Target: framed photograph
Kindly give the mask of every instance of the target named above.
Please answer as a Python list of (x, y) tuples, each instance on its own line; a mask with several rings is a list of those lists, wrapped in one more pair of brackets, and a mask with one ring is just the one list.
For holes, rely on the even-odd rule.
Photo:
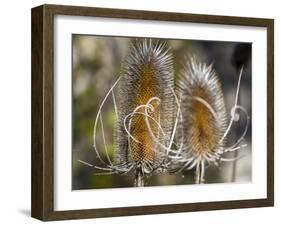
[(52, 5), (43, 5), (32, 9), (32, 216), (42, 220), (55, 220), (89, 218), (226, 209), (274, 206), (274, 20), (269, 19), (203, 15)]

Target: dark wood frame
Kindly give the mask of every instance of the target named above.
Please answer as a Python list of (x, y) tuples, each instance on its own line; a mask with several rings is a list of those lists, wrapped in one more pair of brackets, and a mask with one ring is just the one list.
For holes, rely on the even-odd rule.
[[(51, 5), (43, 5), (32, 9), (32, 171), (32, 185), (31, 216), (44, 221), (51, 220), (58, 220), (88, 218), (107, 217), (131, 215), (168, 213), (177, 212), (212, 210), (242, 208), (274, 206), (274, 19), (268, 19), (204, 15), (143, 11), (112, 9), (68, 6)], [(195, 203), (132, 207), (61, 211), (54, 211), (54, 199), (53, 182), (54, 174), (53, 151), (54, 107), (53, 103), (54, 87), (53, 72), (54, 18), (55, 15), (64, 15), (87, 16), (118, 18), (140, 19), (145, 20), (167, 21), (190, 22), (231, 25), (252, 26), (263, 27), (267, 28), (267, 132), (267, 199), (262, 199)]]

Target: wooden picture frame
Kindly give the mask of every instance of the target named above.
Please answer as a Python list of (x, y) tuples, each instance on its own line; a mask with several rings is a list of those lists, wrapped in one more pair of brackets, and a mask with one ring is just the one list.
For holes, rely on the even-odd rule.
[[(32, 118), (32, 188), (31, 213), (32, 217), (45, 221), (57, 220), (108, 217), (134, 215), (168, 213), (194, 211), (228, 209), (274, 206), (274, 19), (269, 19), (205, 15), (159, 12), (127, 10), (70, 6), (52, 5), (43, 5), (32, 9)], [(181, 22), (226, 25), (231, 25), (263, 27), (267, 29), (267, 161), (267, 197), (262, 199), (256, 199), (225, 201), (171, 204), (165, 205), (142, 206), (89, 209), (82, 209), (59, 211), (54, 211), (54, 107), (54, 17), (57, 15), (63, 15), (93, 17), (133, 19), (159, 21)]]

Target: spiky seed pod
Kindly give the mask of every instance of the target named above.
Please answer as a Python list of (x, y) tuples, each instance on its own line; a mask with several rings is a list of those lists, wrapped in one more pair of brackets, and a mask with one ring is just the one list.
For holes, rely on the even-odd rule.
[(179, 79), (178, 86), (179, 95), (181, 96), (181, 100), (182, 122), (179, 128), (183, 130), (183, 145), (185, 148), (184, 152), (186, 160), (186, 165), (191, 169), (196, 166), (197, 176), (196, 178), (197, 182), (203, 182), (204, 173), (204, 165), (208, 162), (216, 162), (218, 156), (223, 153), (225, 143), (221, 139), (227, 127), (227, 117), (221, 85), (217, 74), (210, 64), (209, 66), (195, 57), (189, 57)]
[[(173, 79), (172, 59), (164, 42), (155, 42), (150, 39), (142, 39), (133, 41), (123, 66), (123, 71), (124, 75), (120, 83), (118, 102), (119, 102), (119, 118), (117, 134), (117, 143), (118, 149), (117, 154), (119, 163), (133, 168), (135, 173), (139, 178), (152, 173), (161, 167), (161, 163), (165, 157), (165, 151), (160, 144), (166, 145), (169, 141), (173, 123), (172, 120), (174, 99), (173, 94), (174, 84)], [(144, 185), (137, 181), (138, 185)]]

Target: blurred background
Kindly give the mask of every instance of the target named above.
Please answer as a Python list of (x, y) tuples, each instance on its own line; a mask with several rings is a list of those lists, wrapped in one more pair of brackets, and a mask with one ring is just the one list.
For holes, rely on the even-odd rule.
[[(107, 37), (91, 36), (74, 34), (72, 38), (73, 51), (72, 58), (72, 82), (73, 86), (72, 113), (72, 190), (83, 189), (125, 187), (132, 187), (134, 178), (115, 174), (111, 175), (96, 175), (101, 172), (80, 162), (81, 160), (92, 165), (104, 166), (97, 158), (93, 148), (93, 131), (96, 115), (101, 102), (110, 88), (119, 76), (122, 70), (122, 61), (126, 55), (130, 44), (131, 38)], [(165, 40), (170, 48), (174, 58), (174, 70), (175, 82), (184, 62), (184, 56), (190, 54), (195, 54), (201, 57), (208, 63), (212, 63), (220, 78), (225, 99), (226, 108), (230, 120), (230, 111), (233, 106), (240, 67), (244, 64), (244, 70), (241, 82), (239, 100), (239, 104), (246, 108), (251, 118), (251, 43), (220, 42), (214, 41), (182, 40)], [(243, 157), (235, 162), (227, 162), (223, 163), (218, 167), (210, 166), (206, 172), (205, 183), (242, 183), (251, 181), (251, 167), (252, 163), (251, 146), (251, 122), (245, 138), (247, 145), (249, 146), (239, 151), (238, 155)], [(114, 131), (116, 124), (116, 120), (112, 98), (108, 98), (102, 109), (103, 119), (107, 148), (112, 158), (114, 151)], [(194, 183), (194, 174), (191, 170), (179, 175), (163, 175), (159, 174), (151, 177), (145, 181), (145, 186), (192, 184)], [(239, 122), (234, 124), (228, 137), (228, 145), (233, 144), (241, 135), (246, 122), (243, 116)], [(101, 153), (104, 149), (100, 126), (97, 129), (97, 143)], [(235, 153), (230, 153), (224, 156), (229, 158), (236, 157)]]

